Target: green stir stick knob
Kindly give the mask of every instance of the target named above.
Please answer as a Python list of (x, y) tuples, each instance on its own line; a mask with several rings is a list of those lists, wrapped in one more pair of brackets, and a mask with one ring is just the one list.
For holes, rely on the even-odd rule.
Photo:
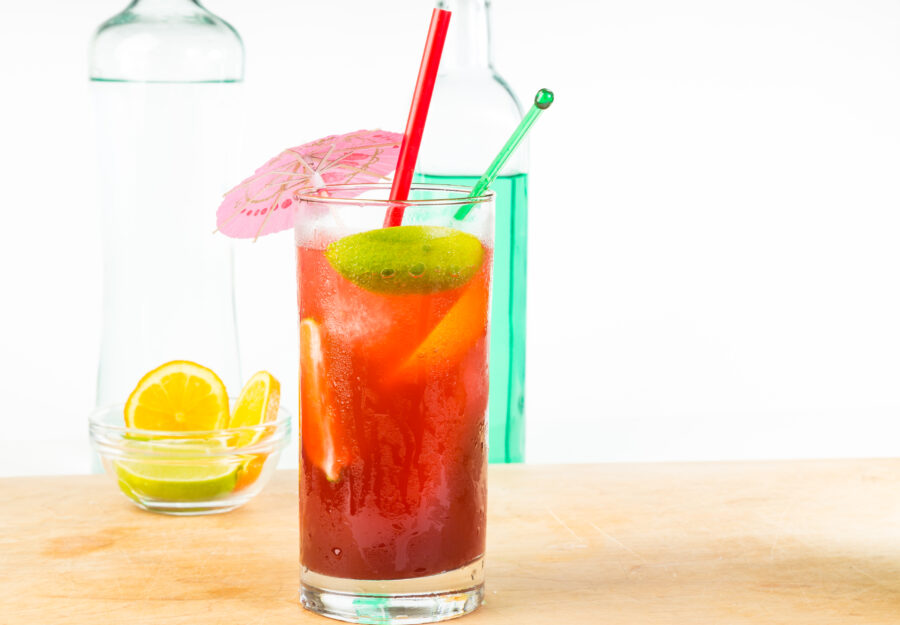
[[(477, 197), (484, 193), (494, 182), (500, 171), (541, 113), (553, 103), (554, 95), (550, 90), (540, 89), (534, 99), (534, 103), (481, 178), (475, 184), (469, 197)], [(462, 207), (455, 213), (454, 218), (460, 220), (466, 217), (474, 206), (470, 204)]]

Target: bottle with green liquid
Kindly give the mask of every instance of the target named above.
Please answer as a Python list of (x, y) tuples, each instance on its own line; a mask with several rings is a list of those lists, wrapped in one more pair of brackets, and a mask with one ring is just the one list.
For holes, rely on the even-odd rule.
[[(490, 49), (489, 2), (485, 0), (441, 0), (437, 6), (453, 12), (418, 160), (416, 182), (473, 186), (522, 119), (521, 108), (513, 92), (493, 68)], [(489, 461), (495, 463), (523, 462), (524, 458), (524, 406), (527, 226), (527, 148), (520, 146), (490, 188), (496, 193), (494, 267), (492, 287), (489, 418)]]

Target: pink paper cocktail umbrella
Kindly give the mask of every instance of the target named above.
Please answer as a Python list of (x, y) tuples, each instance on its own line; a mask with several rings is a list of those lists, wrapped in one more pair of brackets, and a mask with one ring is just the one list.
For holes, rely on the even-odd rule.
[(328, 136), (306, 144), (285, 150), (258, 169), (254, 174), (226, 193), (217, 211), (217, 230), (233, 238), (254, 238), (293, 227), (297, 193), (324, 190), (330, 185), (377, 182), (395, 170), (403, 135), (381, 130), (361, 130), (350, 134)]

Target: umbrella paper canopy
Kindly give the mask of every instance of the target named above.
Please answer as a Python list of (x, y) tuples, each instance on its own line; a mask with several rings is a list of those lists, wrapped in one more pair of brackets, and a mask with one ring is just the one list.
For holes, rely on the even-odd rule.
[(329, 185), (377, 182), (395, 170), (402, 138), (401, 134), (378, 130), (361, 130), (350, 134), (329, 136), (303, 145), (287, 149), (261, 167), (251, 176), (227, 193), (217, 212), (217, 230), (233, 238), (254, 238), (293, 227), (297, 193), (302, 191), (323, 189)]

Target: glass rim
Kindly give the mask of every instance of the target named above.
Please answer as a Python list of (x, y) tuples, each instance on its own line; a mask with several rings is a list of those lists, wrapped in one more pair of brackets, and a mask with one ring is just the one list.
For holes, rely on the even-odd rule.
[[(125, 403), (116, 403), (97, 407), (88, 417), (88, 422), (90, 429), (111, 434), (124, 435), (145, 435), (149, 437), (161, 439), (159, 441), (198, 438), (205, 438), (254, 432), (262, 432), (273, 429), (277, 431), (286, 427), (285, 435), (290, 431), (291, 415), (285, 407), (279, 406), (277, 419), (259, 424), (211, 430), (192, 430), (174, 431), (150, 430), (109, 423), (104, 421), (104, 417), (124, 409)], [(233, 402), (235, 398), (229, 398)]]
[[(468, 195), (473, 188), (459, 185), (416, 183), (411, 185), (410, 190), (440, 191), (457, 194), (457, 197), (414, 200), (392, 200), (385, 198), (335, 197), (329, 197), (318, 195), (316, 191), (301, 192), (294, 195), (297, 201), (322, 204), (363, 205), (384, 207), (397, 206), (411, 207), (420, 206), (458, 206), (480, 204), (492, 201), (496, 195), (495, 191), (487, 190), (481, 195), (474, 197)], [(329, 184), (325, 189), (366, 192), (364, 190), (383, 190), (390, 191), (392, 183)]]

